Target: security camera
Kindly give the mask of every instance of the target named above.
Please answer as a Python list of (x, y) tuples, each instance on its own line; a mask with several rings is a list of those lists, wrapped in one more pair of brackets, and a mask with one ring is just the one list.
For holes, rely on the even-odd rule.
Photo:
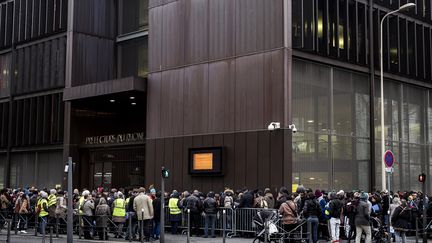
[(271, 122), (268, 126), (268, 130), (271, 131), (278, 129), (280, 129), (280, 123), (278, 122)]
[(291, 124), (290, 126), (289, 124), (289, 129), (293, 132), (291, 133), (296, 133), (297, 132), (297, 128), (296, 128), (295, 124)]

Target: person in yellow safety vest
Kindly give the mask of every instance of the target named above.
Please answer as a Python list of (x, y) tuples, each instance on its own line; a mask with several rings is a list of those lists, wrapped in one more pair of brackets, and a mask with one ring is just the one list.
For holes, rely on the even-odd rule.
[(37, 207), (37, 213), (40, 220), (41, 221), (40, 226), (40, 233), (43, 235), (45, 235), (45, 231), (47, 223), (49, 213), (48, 210), (48, 195), (46, 192), (42, 191), (41, 190), (40, 196), (41, 194), (41, 198), (38, 200)]
[(82, 215), (83, 213), (82, 207), (83, 207), (85, 200), (85, 196), (89, 196), (90, 194), (91, 193), (87, 190), (85, 190), (82, 192), (82, 196), (80, 197), (78, 201), (78, 205), (75, 206), (77, 206), (79, 215)]
[(123, 226), (126, 220), (126, 202), (124, 198), (124, 196), (122, 192), (117, 192), (117, 196), (112, 205), (112, 212), (113, 210), (112, 216), (113, 222), (117, 223), (118, 225), (117, 231), (115, 235), (115, 238), (123, 238)]
[(177, 234), (177, 231), (178, 225), (182, 224), (181, 223), (182, 218), (181, 213), (182, 205), (180, 202), (179, 198), (179, 194), (178, 192), (174, 192), (172, 196), (173, 197), (169, 199), (169, 203), (168, 204), (170, 216), (171, 227), (171, 231), (173, 235)]
[(56, 210), (57, 200), (57, 195), (56, 197), (57, 192), (55, 189), (51, 189), (50, 191), (50, 195), (48, 197), (48, 214), (49, 212), (48, 223), (50, 224), (54, 224), (56, 223), (55, 208)]

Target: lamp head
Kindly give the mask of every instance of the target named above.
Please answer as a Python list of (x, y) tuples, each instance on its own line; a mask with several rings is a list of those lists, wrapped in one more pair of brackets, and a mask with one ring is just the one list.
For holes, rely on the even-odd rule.
[(410, 8), (414, 7), (417, 5), (414, 3), (409, 3), (405, 4), (400, 7), (399, 7), (398, 11), (399, 11)]

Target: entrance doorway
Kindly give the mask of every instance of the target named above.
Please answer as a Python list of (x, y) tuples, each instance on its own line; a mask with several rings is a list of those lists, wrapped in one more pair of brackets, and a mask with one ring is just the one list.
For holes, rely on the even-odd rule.
[(144, 147), (134, 147), (132, 148), (129, 147), (125, 148), (105, 148), (90, 151), (90, 176), (93, 188), (102, 187), (106, 189), (131, 187), (144, 185), (144, 160), (145, 156)]

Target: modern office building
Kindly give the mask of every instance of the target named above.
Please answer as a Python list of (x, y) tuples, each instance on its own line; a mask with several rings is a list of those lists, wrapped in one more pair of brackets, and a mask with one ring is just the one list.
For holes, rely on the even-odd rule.
[(0, 5), (0, 96), (1, 132), (0, 179), (2, 186), (20, 187), (25, 186), (51, 187), (65, 183), (64, 167), (68, 156), (72, 156), (75, 163), (74, 184), (80, 187), (92, 187), (96, 185), (114, 186), (139, 185), (144, 184), (146, 95), (148, 19), (148, 1), (130, 0), (1, 0)]
[[(180, 188), (220, 189), (224, 186), (256, 188), (305, 185), (312, 188), (331, 189), (381, 189), (380, 108), (379, 55), (379, 22), (386, 12), (397, 9), (408, 1), (388, 0), (216, 0), (188, 0), (168, 1), (150, 1), (149, 20), (149, 71), (147, 91), (146, 181), (159, 180), (158, 169), (165, 164), (177, 174), (168, 180), (168, 184)], [(430, 94), (431, 82), (431, 0), (415, 0), (416, 7), (391, 17), (385, 23), (383, 31), (385, 83), (384, 90), (386, 148), (394, 152), (396, 160), (390, 189), (399, 190), (419, 189), (418, 173), (430, 174), (432, 159), (430, 152), (432, 121)], [(223, 173), (215, 176), (189, 173), (194, 160), (188, 149), (202, 147), (224, 147)], [(281, 130), (267, 131), (269, 122), (281, 122)], [(289, 128), (293, 123), (299, 131), (293, 135)]]
[[(320, 189), (381, 189), (380, 119), (379, 46), (379, 21), (384, 14), (406, 3), (400, 0), (73, 0), (0, 0), (0, 184), (13, 187), (37, 185), (49, 187), (65, 183), (64, 166), (69, 156), (73, 157), (75, 187), (122, 187), (132, 185), (161, 185), (160, 170), (163, 165), (171, 171), (166, 181), (166, 189), (182, 189), (221, 190), (226, 186), (234, 188), (295, 187), (300, 184)], [(423, 171), (429, 176), (432, 171), (432, 99), (432, 60), (432, 12), (430, 0), (413, 0), (417, 7), (390, 17), (384, 24), (385, 118), (386, 147), (394, 152), (396, 160), (391, 186), (396, 190), (420, 189), (416, 176)], [(280, 129), (270, 131), (266, 128), (272, 122), (280, 122)], [(297, 133), (289, 128), (294, 123)]]

